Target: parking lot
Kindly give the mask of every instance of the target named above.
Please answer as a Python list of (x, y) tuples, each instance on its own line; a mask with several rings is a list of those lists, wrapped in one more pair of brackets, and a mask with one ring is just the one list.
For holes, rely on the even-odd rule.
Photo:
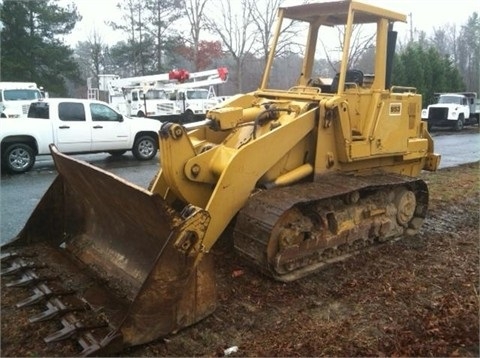
[[(3, 243), (14, 237), (20, 230), (43, 195), (55, 177), (56, 173), (53, 161), (49, 155), (38, 159), (32, 171), (21, 175), (2, 175), (0, 185), (1, 222), (0, 239)], [(435, 151), (442, 155), (440, 168), (452, 167), (464, 163), (474, 162), (480, 160), (480, 134), (478, 126), (466, 127), (462, 132), (453, 132), (447, 129), (439, 129), (432, 132), (435, 142)], [(104, 154), (78, 155), (74, 157), (106, 170), (141, 187), (146, 188), (160, 167), (158, 157), (150, 161), (142, 162), (136, 161), (130, 152), (120, 157), (114, 157)]]

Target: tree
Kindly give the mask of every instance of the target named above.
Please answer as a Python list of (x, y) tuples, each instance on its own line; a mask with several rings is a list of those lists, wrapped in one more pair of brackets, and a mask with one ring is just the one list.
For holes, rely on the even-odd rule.
[(1, 32), (1, 81), (33, 81), (43, 86), (51, 93), (57, 95), (65, 95), (67, 91), (65, 80), (70, 79), (75, 81), (79, 80), (78, 66), (73, 59), (73, 50), (62, 43), (62, 36), (69, 34), (81, 18), (74, 4), (68, 4), (66, 8), (62, 8), (52, 0), (22, 1), (5, 0), (0, 6), (0, 18), (3, 24), (3, 28)]
[(109, 24), (112, 28), (120, 30), (128, 34), (128, 39), (117, 44), (112, 52), (112, 59), (115, 60), (115, 54), (119, 54), (124, 64), (127, 56), (130, 62), (129, 68), (131, 69), (129, 76), (139, 76), (168, 71), (170, 68), (169, 60), (174, 57), (173, 51), (178, 45), (179, 41), (179, 37), (173, 28), (174, 22), (181, 17), (183, 4), (183, 0), (123, 0), (116, 5), (125, 14), (122, 16), (123, 22), (119, 23), (110, 22)]
[[(367, 51), (371, 51), (374, 45), (374, 41), (376, 37), (376, 33), (374, 32), (365, 31), (365, 27), (361, 24), (354, 24), (352, 28), (352, 35), (350, 43), (348, 62), (348, 68), (358, 68), (359, 63)], [(344, 46), (345, 38), (346, 26), (336, 26), (339, 47), (338, 47), (336, 52), (341, 53)], [(330, 65), (331, 69), (336, 72), (339, 70), (340, 60), (332, 58), (327, 50), (325, 44), (322, 42), (326, 59)]]
[(393, 83), (403, 86), (416, 87), (418, 92), (422, 94), (423, 98), (423, 106), (426, 106), (433, 101), (433, 94), (436, 92), (452, 92), (463, 91), (465, 87), (458, 70), (452, 61), (449, 56), (442, 56), (432, 45), (425, 47), (416, 42), (412, 42), (394, 57), (393, 79)]
[(116, 5), (123, 13), (121, 23), (108, 22), (113, 29), (122, 31), (128, 35), (127, 40), (122, 42), (122, 48), (128, 57), (130, 73), (130, 76), (144, 75), (148, 73), (149, 67), (147, 63), (148, 59), (143, 49), (148, 49), (147, 45), (148, 41), (145, 37), (146, 25), (145, 17), (147, 12), (146, 8), (145, 1), (141, 0), (124, 0)]
[(209, 43), (213, 44), (217, 42), (200, 41), (200, 34), (205, 25), (205, 7), (209, 0), (185, 0), (185, 12), (189, 22), (190, 26), (190, 32), (191, 40), (186, 42), (190, 42), (191, 56), (192, 61), (195, 67), (195, 71), (198, 71), (204, 68), (199, 62), (204, 59), (203, 54), (201, 57), (200, 53), (201, 42), (203, 42), (203, 46), (208, 45)]
[(457, 65), (459, 68), (465, 81), (467, 89), (474, 92), (480, 93), (480, 18), (478, 12), (474, 12), (468, 19), (466, 24), (462, 26), (458, 39), (458, 60)]
[(145, 2), (146, 8), (149, 13), (147, 17), (147, 23), (149, 24), (146, 28), (147, 30), (154, 40), (154, 49), (156, 64), (155, 68), (157, 72), (161, 72), (169, 70), (164, 64), (163, 57), (167, 49), (173, 50), (177, 41), (175, 31), (171, 30), (175, 21), (181, 18), (184, 5), (183, 0), (148, 0)]
[(451, 64), (459, 70), (451, 72), (455, 82), (459, 71), (465, 83), (466, 90), (476, 92), (480, 92), (480, 20), (478, 12), (474, 12), (468, 19), (458, 32), (456, 25), (447, 25), (434, 29), (433, 35), (428, 39), (425, 33), (422, 39), (423, 46), (432, 46), (444, 57), (451, 61)]
[(87, 41), (83, 41), (78, 43), (75, 49), (75, 54), (78, 65), (79, 64), (83, 79), (84, 78), (93, 77), (98, 84), (99, 75), (104, 74), (107, 67), (107, 59), (109, 50), (107, 45), (104, 42), (101, 36), (97, 30), (93, 29), (90, 35), (88, 36)]
[(365, 50), (358, 59), (355, 64), (355, 68), (356, 68), (362, 71), (367, 74), (373, 74), (374, 72), (375, 58), (375, 47), (372, 46)]
[(223, 57), (223, 53), (222, 48), (220, 41), (201, 41), (196, 45), (188, 46), (182, 45), (175, 51), (179, 54), (194, 65), (195, 70), (198, 71), (204, 70), (211, 66), (214, 61)]
[[(263, 58), (266, 63), (269, 52), (269, 48), (273, 35), (274, 27), (277, 16), (277, 10), (285, 0), (272, 0), (270, 1), (253, 1), (252, 3), (253, 17), (252, 15), (253, 22), (258, 33), (257, 40), (260, 46), (259, 57)], [(279, 37), (276, 49), (275, 57), (289, 55), (293, 53), (299, 53), (299, 49), (295, 50), (292, 50), (292, 46), (298, 45), (296, 41), (297, 31), (294, 21), (285, 21)]]
[(446, 56), (452, 56), (453, 61), (457, 62), (456, 61), (457, 44), (456, 43), (457, 38), (456, 29), (455, 25), (446, 25), (438, 28), (434, 28), (433, 34), (430, 40), (430, 42), (438, 51), (441, 55)]
[[(256, 32), (254, 48), (255, 58), (251, 58), (248, 65), (249, 73), (253, 68), (258, 70), (254, 71), (257, 82), (262, 76), (263, 67), (267, 64), (271, 43), (273, 38), (278, 11), (284, 0), (272, 0), (270, 1), (254, 1), (251, 3), (252, 9), (252, 18), (254, 25), (254, 30)], [(294, 82), (285, 73), (284, 68), (277, 64), (284, 63), (288, 63), (288, 60), (284, 62), (279, 59), (294, 58), (296, 54), (302, 53), (303, 44), (298, 44), (298, 33), (299, 29), (298, 22), (284, 19), (275, 50), (274, 56), (276, 64), (272, 69), (270, 76), (268, 85), (279, 84), (283, 89), (286, 81), (290, 87)]]
[(228, 0), (217, 0), (214, 4), (220, 18), (207, 18), (208, 29), (220, 37), (227, 53), (231, 56), (234, 62), (235, 66), (234, 70), (237, 83), (237, 93), (241, 93), (243, 89), (243, 70), (245, 61), (255, 42), (255, 37), (256, 33), (252, 27), (252, 0), (241, 0), (233, 6), (238, 6), (240, 11), (235, 11), (232, 7), (232, 2)]

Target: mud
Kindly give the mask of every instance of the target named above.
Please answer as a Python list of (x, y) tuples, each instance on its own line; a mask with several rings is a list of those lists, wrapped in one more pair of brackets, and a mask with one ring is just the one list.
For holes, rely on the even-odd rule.
[[(218, 307), (213, 315), (193, 326), (147, 345), (127, 349), (118, 356), (224, 356), (225, 349), (235, 346), (239, 349), (230, 356), (473, 356), (479, 356), (479, 223), (480, 179), (479, 162), (422, 174), (430, 189), (430, 207), (427, 220), (417, 235), (386, 244), (330, 266), (322, 271), (292, 283), (280, 283), (267, 278), (248, 266), (233, 252), (228, 229), (214, 249), (217, 270), (218, 290)], [(28, 324), (26, 317), (38, 312), (35, 307), (20, 311), (12, 306), (27, 295), (19, 288), (15, 295), (2, 284), (1, 319), (1, 356), (70, 356), (74, 353), (72, 345), (45, 344), (42, 339), (45, 334), (59, 328)]]

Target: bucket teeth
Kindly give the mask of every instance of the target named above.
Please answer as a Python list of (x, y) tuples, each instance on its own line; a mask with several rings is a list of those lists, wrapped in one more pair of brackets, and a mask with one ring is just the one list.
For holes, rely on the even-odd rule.
[(44, 321), (49, 320), (62, 315), (69, 312), (77, 311), (86, 309), (85, 305), (66, 305), (61, 301), (57, 298), (51, 298), (47, 303), (47, 310), (46, 310), (35, 315), (30, 317), (29, 320), (32, 323)]
[(43, 284), (40, 284), (33, 288), (34, 294), (27, 298), (17, 303), (15, 307), (20, 308), (33, 305), (40, 302), (41, 301), (50, 297), (54, 294), (53, 293), (47, 286)]
[(47, 343), (56, 342), (67, 339), (73, 336), (79, 331), (83, 329), (86, 329), (81, 324), (80, 322), (73, 324), (67, 324), (65, 325), (63, 320), (62, 319), (62, 324), (64, 324), (64, 327), (62, 329), (55, 332), (44, 338), (44, 341)]
[(74, 290), (56, 290), (54, 291), (44, 284), (42, 282), (33, 288), (34, 294), (27, 298), (17, 303), (15, 307), (20, 308), (33, 305), (50, 298), (50, 297), (74, 294)]
[[(76, 335), (78, 336), (80, 332), (88, 331), (88, 330), (105, 327), (109, 326), (105, 322), (97, 325), (85, 325), (74, 317), (72, 314), (61, 320), (63, 328), (55, 332), (44, 338), (45, 343), (56, 342), (70, 338)], [(92, 338), (94, 340), (93, 335)]]
[(82, 336), (78, 338), (78, 342), (82, 348), (82, 352), (78, 355), (84, 357), (86, 356), (90, 356), (92, 352), (97, 352), (101, 347), (100, 343), (95, 339), (91, 333), (87, 333), (82, 335)]
[(22, 274), (20, 278), (20, 279), (10, 282), (5, 285), (7, 287), (20, 287), (31, 286), (36, 284), (43, 280), (38, 277), (33, 271), (28, 271), (23, 273)]
[[(71, 278), (77, 274), (81, 277), (81, 271), (72, 271), (64, 272), (57, 269), (58, 263), (44, 258), (43, 254), (38, 255), (34, 248), (27, 251), (13, 251), (1, 253), (1, 269), (0, 274), (3, 280), (2, 287), (17, 288), (28, 292), (29, 296), (18, 301), (15, 306), (20, 309), (36, 305), (35, 311), (40, 307), (41, 312), (31, 314), (27, 321), (36, 324), (44, 324), (47, 320), (49, 325), (58, 325), (57, 330), (46, 334), (43, 339), (47, 344), (66, 340), (73, 340), (78, 342), (78, 354), (82, 356), (91, 356), (102, 350), (105, 344), (104, 340), (112, 332), (112, 328), (101, 307), (91, 306), (83, 297), (85, 287), (90, 287), (88, 281), (82, 286), (71, 285)], [(114, 336), (118, 341), (121, 342), (121, 333)], [(100, 295), (96, 290), (92, 291), (97, 299)], [(62, 277), (57, 275), (61, 273)]]
[(19, 256), (17, 252), (7, 252), (5, 253), (1, 253), (0, 257), (0, 261), (2, 264), (7, 263), (15, 259)]
[(16, 251), (8, 251), (10, 252), (5, 252), (1, 253), (0, 258), (0, 263), (4, 264), (16, 259), (20, 257), (27, 258), (32, 258), (38, 256), (33, 253), (22, 253), (22, 255), (21, 255)]
[(32, 262), (24, 262), (23, 260), (19, 262), (14, 262), (11, 266), (6, 269), (5, 269), (0, 272), (0, 276), (5, 276), (14, 275), (20, 272), (24, 271), (28, 269), (32, 269), (37, 268), (37, 265)]

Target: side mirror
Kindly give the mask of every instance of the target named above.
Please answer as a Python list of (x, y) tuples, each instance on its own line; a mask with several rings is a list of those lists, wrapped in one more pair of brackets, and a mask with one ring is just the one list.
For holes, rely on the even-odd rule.
[(124, 120), (124, 118), (122, 114), (118, 114), (118, 119), (116, 119), (120, 122), (123, 122)]

